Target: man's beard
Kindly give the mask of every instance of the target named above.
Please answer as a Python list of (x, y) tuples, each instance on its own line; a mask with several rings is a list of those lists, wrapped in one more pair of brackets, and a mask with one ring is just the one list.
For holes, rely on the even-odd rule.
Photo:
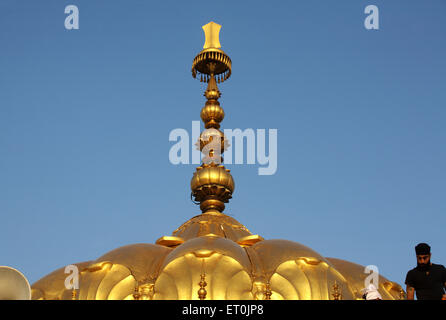
[(430, 269), (430, 259), (425, 263), (421, 263), (417, 262), (417, 269), (421, 271), (428, 271)]

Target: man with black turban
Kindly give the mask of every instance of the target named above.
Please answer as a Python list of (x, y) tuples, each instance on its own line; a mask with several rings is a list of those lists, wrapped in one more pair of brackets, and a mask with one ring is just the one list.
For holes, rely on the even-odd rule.
[(406, 277), (407, 293), (407, 300), (414, 300), (414, 292), (416, 292), (417, 300), (437, 300), (446, 299), (445, 289), (446, 287), (446, 268), (442, 265), (434, 264), (430, 262), (431, 257), (430, 246), (425, 243), (419, 243), (415, 248), (417, 260), (417, 267), (416, 267), (408, 272)]

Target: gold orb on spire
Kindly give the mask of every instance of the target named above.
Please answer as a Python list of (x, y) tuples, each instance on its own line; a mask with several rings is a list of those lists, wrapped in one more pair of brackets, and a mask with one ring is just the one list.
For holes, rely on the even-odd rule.
[(218, 84), (228, 79), (231, 75), (232, 63), (230, 58), (224, 51), (220, 49), (221, 47), (219, 40), (219, 32), (222, 26), (212, 22), (211, 22), (202, 27), (205, 33), (205, 43), (201, 52), (194, 58), (192, 68), (192, 75), (195, 79), (198, 75), (201, 82), (208, 82), (214, 75)]
[(207, 24), (203, 26), (202, 27), (205, 33), (205, 43), (202, 49), (215, 48), (217, 49), (222, 47), (221, 46), (219, 39), (219, 34), (221, 27), (222, 26), (212, 21)]

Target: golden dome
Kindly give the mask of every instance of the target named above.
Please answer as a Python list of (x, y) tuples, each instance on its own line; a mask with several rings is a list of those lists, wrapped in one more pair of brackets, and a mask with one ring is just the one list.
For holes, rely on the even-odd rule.
[(219, 123), (224, 119), (224, 111), (220, 106), (219, 102), (216, 100), (212, 101), (208, 100), (203, 108), (202, 108), (200, 116), (204, 123), (206, 129), (213, 127), (218, 129), (220, 127)]
[[(196, 300), (200, 298), (200, 292), (205, 299), (269, 299), (276, 300), (289, 299), (298, 300), (317, 299), (326, 300), (333, 299), (335, 285), (339, 286), (339, 293), (343, 299), (359, 299), (362, 295), (360, 291), (364, 286), (364, 267), (347, 261), (331, 258), (325, 258), (311, 249), (296, 242), (285, 240), (264, 240), (261, 236), (253, 234), (235, 219), (224, 214), (212, 211), (192, 218), (175, 230), (171, 236), (160, 237), (155, 244), (136, 244), (124, 246), (111, 251), (95, 260), (77, 264), (80, 272), (80, 280), (77, 299), (145, 299), (150, 300), (169, 299), (185, 299)], [(65, 289), (64, 283), (66, 276), (62, 267), (32, 285), (32, 299), (72, 299), (71, 290)], [(399, 285), (381, 276), (379, 290), (385, 300), (400, 299), (404, 293)], [(205, 288), (199, 288), (202, 277), (207, 284)]]
[[(313, 299), (360, 299), (360, 291), (364, 286), (364, 266), (332, 258), (326, 258), (309, 248), (296, 242), (284, 240), (265, 240), (260, 235), (252, 234), (245, 226), (223, 212), (225, 205), (231, 198), (235, 187), (232, 175), (221, 163), (221, 155), (212, 148), (191, 179), (192, 196), (199, 203), (202, 214), (195, 216), (173, 231), (172, 235), (160, 237), (155, 244), (136, 244), (124, 246), (111, 251), (95, 260), (76, 264), (79, 270), (79, 289), (73, 292), (65, 287), (66, 274), (64, 268), (58, 269), (32, 285), (32, 299), (119, 299), (136, 300), (181, 299), (246, 299), (250, 300)], [(231, 60), (220, 48), (218, 37), (220, 26), (212, 22), (205, 26), (206, 40), (204, 48), (193, 61), (192, 72), (195, 78), (198, 72), (208, 85), (205, 94), (207, 101), (200, 114), (207, 129), (212, 129), (200, 137), (199, 147), (201, 151), (215, 139), (226, 140), (219, 128), (225, 114), (218, 101), (220, 95), (215, 77), (220, 81), (228, 79), (231, 73)], [(402, 291), (400, 286), (381, 277), (380, 291), (384, 299), (398, 299)], [(217, 140), (216, 148), (224, 151)]]
[[(368, 275), (369, 274), (364, 273), (365, 267), (361, 265), (351, 262), (339, 259), (333, 258), (326, 258), (336, 269), (344, 275), (350, 286), (353, 292), (356, 299), (361, 299), (363, 294), (361, 291), (364, 287), (364, 282)], [(384, 300), (394, 300), (405, 299), (406, 295), (404, 291), (401, 286), (396, 283), (389, 280), (381, 275), (379, 275), (378, 288), (377, 288)]]
[[(71, 299), (71, 291), (68, 291), (65, 286), (65, 280), (67, 276), (65, 272), (65, 266), (52, 272), (36, 282), (31, 286), (32, 290), (32, 300), (59, 300), (61, 299), (66, 300)], [(86, 267), (92, 263), (92, 261), (85, 261), (87, 262), (73, 263), (73, 265), (77, 266), (80, 270)]]
[(225, 207), (224, 203), (227, 203), (232, 196), (234, 189), (234, 182), (229, 170), (224, 168), (224, 166), (210, 166), (204, 165), (197, 168), (197, 171), (195, 172), (191, 181), (191, 186), (192, 194), (200, 204), (200, 209), (204, 212), (211, 210), (216, 210), (219, 212), (223, 211)]

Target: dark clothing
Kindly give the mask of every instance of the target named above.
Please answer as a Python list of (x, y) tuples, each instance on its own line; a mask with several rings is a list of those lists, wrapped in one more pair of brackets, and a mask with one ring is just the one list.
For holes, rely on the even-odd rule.
[(433, 264), (425, 270), (421, 270), (418, 266), (408, 272), (406, 278), (405, 283), (409, 286), (414, 288), (416, 292), (417, 300), (441, 300), (443, 295), (446, 281), (446, 269), (443, 265)]

